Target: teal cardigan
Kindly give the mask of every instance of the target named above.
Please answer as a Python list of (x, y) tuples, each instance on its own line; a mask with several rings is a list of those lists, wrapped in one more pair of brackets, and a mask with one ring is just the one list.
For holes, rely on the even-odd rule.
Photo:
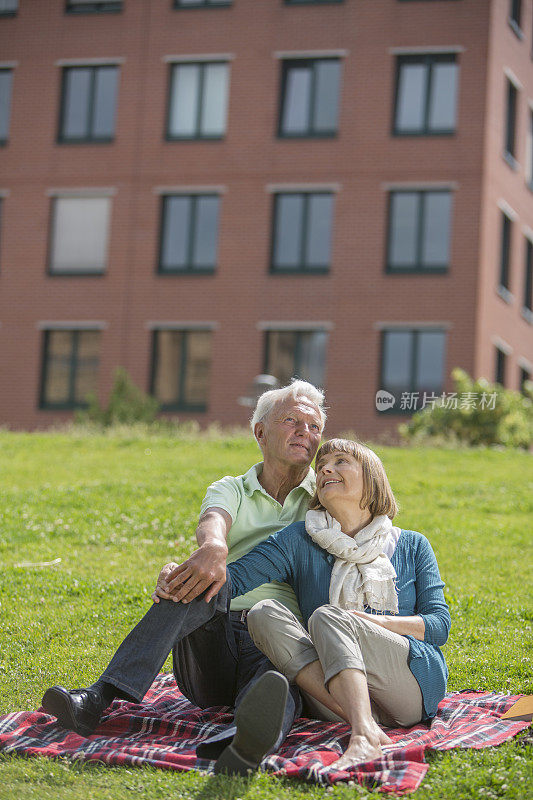
[[(428, 540), (421, 533), (402, 529), (391, 562), (397, 574), (396, 586), (400, 616), (421, 615), (425, 624), (425, 634), (423, 642), (409, 635), (409, 666), (421, 689), (426, 720), (435, 716), (438, 704), (445, 694), (448, 671), (440, 646), (444, 645), (448, 637), (451, 621), (448, 607), (444, 599), (442, 582), (434, 553)], [(294, 588), (306, 627), (312, 612), (320, 606), (329, 604), (329, 585), (335, 558), (314, 542), (306, 532), (304, 522), (296, 522), (268, 538), (238, 560), (228, 565), (232, 587), (232, 598), (241, 595), (264, 583), (275, 581), (285, 582)]]

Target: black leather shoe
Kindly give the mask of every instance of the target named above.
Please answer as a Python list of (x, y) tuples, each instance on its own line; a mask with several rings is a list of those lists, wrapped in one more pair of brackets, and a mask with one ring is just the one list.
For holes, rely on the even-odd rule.
[(235, 714), (236, 733), (232, 741), (221, 754), (214, 767), (214, 772), (241, 775), (257, 769), (264, 758), (275, 746), (281, 734), (289, 686), (286, 678), (278, 672), (269, 671), (259, 678), (244, 697)]
[(97, 727), (103, 712), (108, 704), (101, 694), (95, 689), (82, 689), (69, 691), (60, 686), (55, 686), (46, 690), (42, 700), (42, 706), (47, 713), (56, 717), (62, 726), (84, 736), (90, 736)]

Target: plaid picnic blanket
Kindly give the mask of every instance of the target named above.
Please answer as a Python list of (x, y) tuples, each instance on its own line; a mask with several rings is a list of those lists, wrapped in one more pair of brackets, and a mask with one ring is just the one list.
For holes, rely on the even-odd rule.
[[(385, 792), (405, 793), (417, 790), (428, 768), (423, 755), (426, 750), (444, 750), (454, 748), (480, 748), (497, 745), (509, 739), (528, 726), (527, 722), (510, 722), (499, 718), (519, 697), (496, 693), (466, 691), (447, 694), (440, 704), (437, 716), (429, 724), (420, 724), (409, 729), (400, 728), (387, 730), (394, 744), (385, 748), (383, 757), (342, 772), (327, 766), (337, 759), (349, 740), (349, 725), (299, 718), (279, 752), (264, 760), (262, 767), (276, 774), (326, 785), (349, 780)], [(103, 762), (110, 765), (148, 765), (182, 771), (193, 769), (213, 770), (213, 762), (196, 758), (195, 748), (199, 742), (218, 732), (233, 719), (226, 706), (200, 710), (181, 695), (171, 674), (157, 677), (141, 705), (115, 700), (95, 734), (86, 738), (61, 728), (55, 719), (41, 711), (12, 713), (0, 718), (0, 752), (33, 756), (64, 757), (74, 760)]]

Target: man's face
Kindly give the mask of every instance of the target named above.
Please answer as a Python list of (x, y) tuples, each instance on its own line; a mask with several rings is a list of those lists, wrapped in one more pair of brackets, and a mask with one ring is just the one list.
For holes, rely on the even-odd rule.
[(318, 407), (306, 397), (300, 397), (296, 400), (290, 398), (275, 405), (268, 417), (263, 422), (257, 423), (255, 431), (258, 442), (262, 450), (265, 462), (269, 459), (284, 463), (288, 466), (310, 466), (320, 443), (322, 428), (322, 421)]

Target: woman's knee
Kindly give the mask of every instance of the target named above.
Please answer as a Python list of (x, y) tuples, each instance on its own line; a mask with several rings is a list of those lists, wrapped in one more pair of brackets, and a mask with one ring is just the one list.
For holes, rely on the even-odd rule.
[(270, 599), (264, 599), (255, 604), (248, 612), (247, 619), (248, 630), (252, 636), (259, 635), (263, 631), (268, 630), (279, 621), (280, 616), (285, 616), (287, 612), (286, 607), (276, 600)]
[(326, 604), (317, 608), (309, 618), (308, 627), (309, 631), (313, 636), (313, 631), (324, 626), (331, 626), (331, 624), (343, 619), (345, 615), (350, 613), (338, 607), (328, 604)]

